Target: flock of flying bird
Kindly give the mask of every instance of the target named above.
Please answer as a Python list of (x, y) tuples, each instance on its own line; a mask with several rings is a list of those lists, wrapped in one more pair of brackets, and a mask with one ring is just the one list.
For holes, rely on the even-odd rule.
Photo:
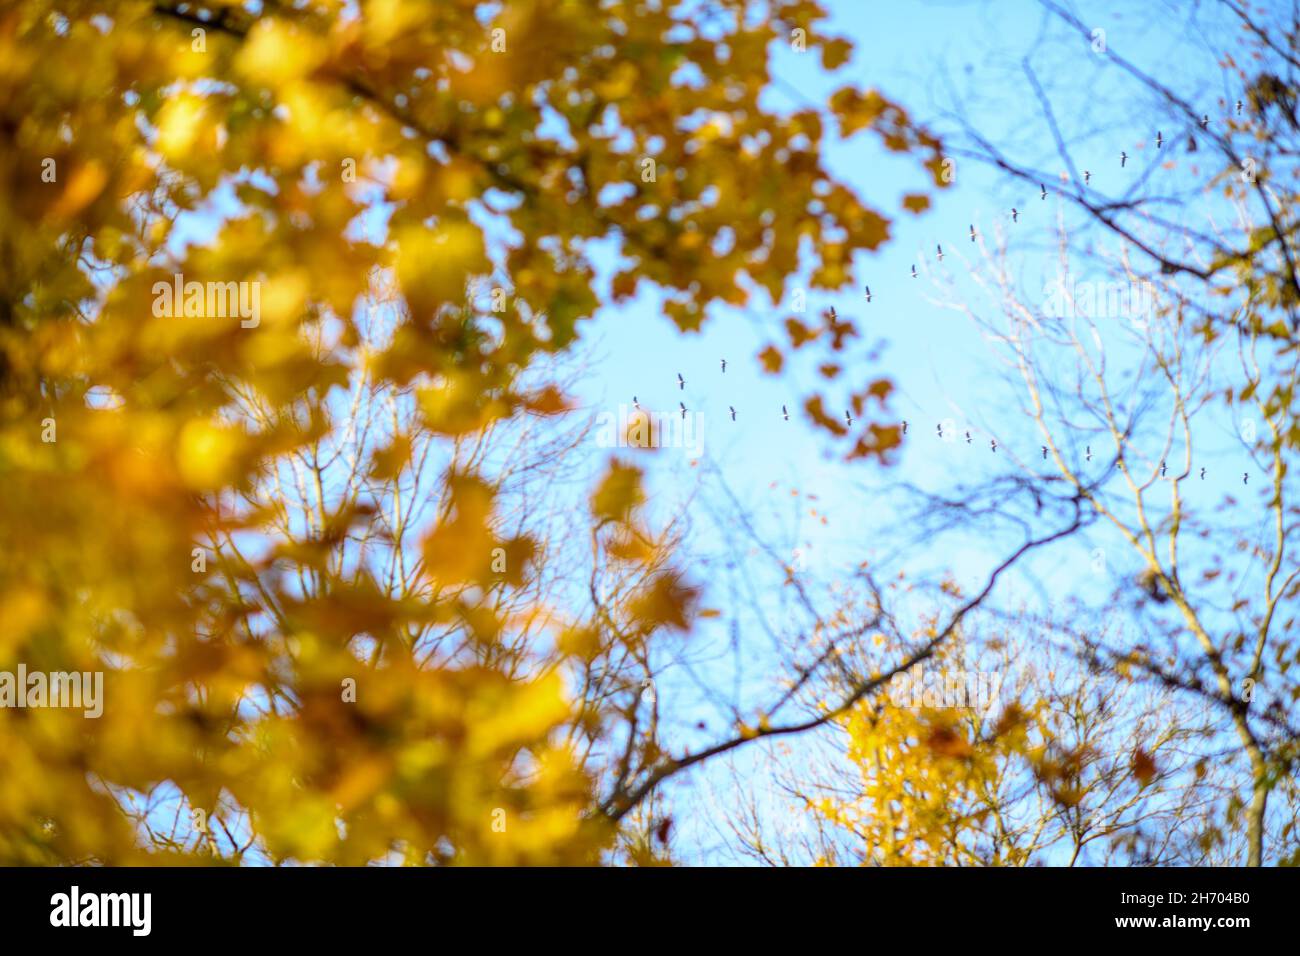
[[(943, 424), (939, 422), (936, 426), (936, 434), (941, 440), (945, 439)], [(1167, 477), (1167, 462), (1162, 459), (1160, 463), (1160, 477)], [(677, 382), (680, 390), (684, 390), (686, 381), (683, 375), (678, 371)], [(902, 435), (907, 435), (909, 428), (909, 421), (905, 419), (901, 423)], [(684, 419), (689, 410), (683, 402), (679, 401), (680, 413)], [(1087, 445), (1085, 451), (1086, 461), (1091, 462), (1093, 458), (1091, 446)], [(781, 405), (783, 420), (790, 421), (787, 406)], [(996, 454), (998, 445), (996, 439), (990, 439), (990, 450)], [(972, 444), (973, 440), (970, 431), (965, 430), (965, 444)], [(845, 418), (848, 426), (852, 426), (853, 419), (849, 411), (845, 410)], [(1047, 459), (1049, 447), (1044, 445), (1040, 447), (1043, 460)], [(736, 421), (736, 411), (734, 406), (728, 405), (731, 420)], [(1201, 467), (1198, 472), (1201, 480), (1205, 480), (1207, 468)], [(725, 358), (720, 360), (721, 372), (725, 374), (727, 362)], [(633, 405), (637, 410), (641, 409), (638, 397), (633, 395)], [(1248, 484), (1249, 472), (1243, 472), (1243, 484)], [(1120, 460), (1116, 466), (1123, 470), (1123, 464)]]
[[(1161, 130), (1157, 130), (1155, 138), (1156, 149), (1161, 149), (1165, 141)], [(1195, 137), (1189, 133), (1188, 142), (1188, 152), (1195, 152), (1197, 148)], [(969, 240), (975, 243), (979, 234), (972, 223), (969, 228)], [(1208, 114), (1204, 114), (1199, 124), (1202, 130), (1208, 130), (1210, 120)], [(1126, 151), (1120, 150), (1120, 168), (1126, 168), (1128, 155)], [(1019, 209), (1011, 207), (1011, 218), (1013, 223), (1019, 223)], [(1040, 182), (1040, 200), (1046, 200), (1048, 193), (1047, 187)], [(944, 255), (941, 244), (936, 244), (936, 259), (942, 262)], [(686, 381), (679, 371), (676, 378), (680, 390), (684, 390)], [(849, 410), (844, 410), (845, 423), (851, 427), (854, 421)], [(872, 294), (869, 284), (864, 289), (866, 302), (871, 304)], [(789, 411), (784, 403), (781, 407), (783, 420), (789, 421)], [(680, 414), (684, 420), (688, 410), (684, 403), (679, 401)], [(935, 429), (939, 438), (944, 439), (943, 424), (938, 424)], [(1084, 185), (1090, 184), (1091, 172), (1084, 169)], [(1160, 466), (1161, 477), (1165, 477), (1167, 469), (1166, 462), (1162, 460)], [(901, 424), (903, 436), (907, 434), (909, 425), (906, 419)], [(997, 439), (990, 439), (990, 446), (993, 453), (997, 452)], [(1236, 114), (1241, 115), (1243, 104), (1241, 100), (1236, 101)], [(1093, 458), (1091, 447), (1086, 447), (1086, 460), (1090, 462)], [(1041, 446), (1042, 459), (1046, 460), (1049, 450), (1047, 446)], [(736, 409), (729, 405), (730, 419), (736, 421)], [(721, 371), (725, 375), (727, 362), (724, 357), (720, 361)], [(915, 263), (911, 267), (911, 278), (917, 278), (918, 274)], [(1206, 468), (1202, 467), (1198, 470), (1200, 479), (1205, 480)], [(640, 411), (639, 400), (633, 395), (633, 406)], [(972, 444), (970, 432), (965, 431), (966, 444)], [(1243, 472), (1243, 484), (1248, 484), (1249, 472)], [(1123, 468), (1122, 462), (1118, 462), (1118, 467)], [(834, 318), (833, 307), (831, 313)]]

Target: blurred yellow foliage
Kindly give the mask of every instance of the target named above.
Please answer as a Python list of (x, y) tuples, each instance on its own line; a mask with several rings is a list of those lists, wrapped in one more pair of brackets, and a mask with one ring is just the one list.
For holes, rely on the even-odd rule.
[[(594, 776), (573, 748), (574, 732), (603, 733), (621, 713), (580, 699), (570, 665), (603, 653), (605, 625), (567, 621), (528, 593), (537, 542), (503, 528), (497, 489), (483, 476), (452, 470), (422, 489), (440, 507), (410, 565), (386, 578), (357, 542), (392, 541), (402, 521), (390, 497), (415, 479), (412, 440), (349, 450), (357, 474), (388, 489), (301, 524), (290, 520), (279, 481), (323, 503), (331, 492), (313, 468), (326, 437), (361, 442), (344, 398), (359, 379), (376, 388), (418, 388), (424, 440), (458, 442), (514, 415), (557, 415), (569, 407), (560, 389), (518, 383), (539, 355), (569, 348), (600, 301), (588, 241), (619, 237), (626, 268), (670, 291), (684, 327), (700, 324), (711, 301), (743, 302), (742, 279), (778, 293), (799, 267), (801, 241), (832, 236), (840, 248), (820, 284), (844, 284), (849, 250), (883, 242), (886, 220), (839, 187), (820, 163), (821, 124), (760, 107), (767, 48), (789, 21), (809, 26), (823, 14), (808, 0), (776, 0), (735, 17), (728, 56), (676, 5), (507, 4), (485, 25), (478, 5), (405, 2), (266, 4), (18, 1), (0, 10), (0, 668), (105, 673), (105, 712), (0, 709), (0, 863), (242, 862), (591, 863), (612, 844)], [(630, 640), (690, 625), (695, 592), (631, 522), (642, 496), (636, 471), (616, 465), (579, 522), (620, 524), (624, 559), (653, 569), (622, 613)], [(177, 278), (259, 291), (262, 321), (157, 309), (155, 286)], [(927, 153), (938, 146), (874, 93), (840, 97), (849, 128), (887, 119), (886, 134)], [(401, 319), (379, 344), (362, 348), (365, 304), (386, 283)], [(509, 292), (510, 308), (482, 312), (465, 302), (472, 281), (489, 276)], [(458, 653), (417, 653), (413, 635), (437, 627)], [(663, 175), (644, 183), (638, 161), (652, 143)], [(632, 183), (634, 201), (604, 203), (605, 186)], [(836, 39), (823, 52), (828, 65), (847, 59), (849, 45)], [(715, 118), (695, 131), (671, 120), (701, 111)], [(566, 139), (541, 137), (543, 121), (568, 128)], [(209, 823), (175, 825), (201, 809)], [(803, 162), (785, 162), (796, 137)]]

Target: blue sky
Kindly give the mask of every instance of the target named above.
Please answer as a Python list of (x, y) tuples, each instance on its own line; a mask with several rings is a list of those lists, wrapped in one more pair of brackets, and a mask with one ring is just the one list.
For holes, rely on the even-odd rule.
[[(908, 439), (895, 467), (841, 463), (839, 450), (804, 421), (798, 407), (813, 381), (809, 368), (794, 367), (778, 378), (762, 374), (754, 355), (780, 334), (778, 323), (791, 313), (789, 302), (773, 304), (761, 293), (745, 309), (716, 308), (700, 334), (681, 335), (658, 311), (652, 294), (602, 311), (583, 336), (595, 352), (579, 397), (594, 413), (612, 412), (636, 396), (645, 407), (672, 412), (680, 401), (704, 415), (705, 457), (724, 471), (742, 499), (760, 501), (794, 486), (817, 496), (837, 521), (812, 548), (836, 553), (830, 539), (848, 536), (844, 559), (859, 560), (855, 533), (872, 488), (903, 480), (931, 488), (949, 485), (953, 476), (995, 464), (989, 439), (1013, 443), (1024, 458), (1035, 454), (1036, 438), (1008, 409), (988, 348), (970, 322), (927, 302), (928, 282), (909, 277), (912, 264), (962, 274), (956, 255), (969, 253), (968, 228), (1014, 230), (1019, 266), (1026, 276), (1047, 275), (1052, 263), (1045, 255), (1058, 200), (1041, 201), (1033, 187), (1009, 184), (972, 161), (959, 160), (955, 186), (935, 194), (933, 209), (917, 218), (898, 209), (903, 195), (926, 185), (915, 160), (880, 150), (868, 133), (844, 142), (829, 141), (829, 165), (870, 203), (893, 217), (892, 240), (876, 254), (859, 254), (856, 285), (842, 294), (809, 293), (809, 318), (829, 305), (857, 321), (865, 336), (848, 368), (855, 387), (883, 373), (896, 383), (890, 411), (909, 422)], [(859, 46), (850, 64), (828, 78), (813, 56), (778, 50), (773, 67), (780, 81), (768, 99), (778, 109), (792, 104), (790, 89), (812, 102), (847, 81), (878, 87), (924, 122), (935, 116), (947, 77), (962, 91), (984, 89), (1034, 46), (1043, 13), (1034, 2), (915, 2), (902, 3), (834, 2), (828, 31), (853, 37)], [(1119, 170), (1119, 147), (1135, 157), (1150, 155), (1152, 131), (1136, 124), (1126, 130), (1122, 118), (1108, 118), (1104, 136), (1078, 144), (1080, 156), (1091, 154), (1096, 185), (1112, 186), (1139, 166), (1136, 158)], [(1125, 56), (1164, 62), (1172, 40), (1109, 12), (1096, 21)], [(1033, 125), (1039, 114), (1028, 90), (1003, 87), (989, 109), (974, 110), (975, 120), (998, 127), (1010, 106), (1016, 124)], [(1114, 84), (1117, 74), (1078, 39), (1072, 52), (1046, 51), (1058, 62), (1077, 63), (1087, 94)], [(1228, 473), (1240, 477), (1242, 468), (1211, 468), (1206, 490), (1223, 491)], [(950, 418), (963, 436), (954, 445), (937, 440), (934, 426)], [(690, 478), (679, 463), (663, 462), (663, 480), (683, 487)], [(1042, 129), (1040, 152), (1023, 156), (1052, 168), (1050, 140)], [(937, 242), (948, 253), (944, 265), (932, 261)], [(974, 552), (965, 569), (978, 574), (982, 563)], [(867, 359), (876, 344), (883, 344), (878, 362)], [(873, 289), (870, 305), (861, 296), (864, 283)], [(791, 408), (791, 422), (782, 421), (781, 405)], [(677, 388), (678, 371), (688, 380), (684, 391)], [(1018, 223), (1009, 221), (1012, 205), (1020, 210)], [(736, 406), (737, 421), (729, 421), (728, 406)]]

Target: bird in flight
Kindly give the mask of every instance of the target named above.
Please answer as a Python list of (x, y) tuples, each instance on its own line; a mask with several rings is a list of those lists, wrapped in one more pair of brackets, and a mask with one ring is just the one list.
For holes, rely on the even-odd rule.
[(789, 416), (788, 411), (785, 405), (783, 403), (782, 407), (783, 415), (784, 420), (789, 421)]
[(733, 406), (729, 406), (730, 416), (733, 423), (736, 419), (736, 412)]
[(1243, 475), (1243, 484), (1246, 485), (1248, 484), (1248, 472), (1244, 472)]
[(969, 430), (965, 432), (966, 443), (971, 445), (972, 439)]
[(1236, 114), (1241, 116), (1243, 105), (1242, 100), (1238, 99), (1236, 102)]
[(634, 394), (633, 398), (633, 402), (634, 408), (640, 410), (640, 406), (638, 398)]
[(727, 363), (724, 357), (721, 361), (721, 371), (724, 375), (725, 373)]
[(973, 243), (976, 239), (976, 232), (975, 227), (971, 223), (969, 230), (970, 239)]
[(1203, 466), (1200, 470), (1200, 479), (1204, 481), (1206, 469)]
[(853, 423), (853, 420), (848, 410), (845, 410), (844, 414), (845, 416), (847, 426), (851, 427)]
[(993, 453), (996, 453), (997, 448), (997, 444), (995, 439), (991, 439), (991, 449)]
[(1040, 184), (1040, 199), (1044, 201), (1047, 197), (1047, 192), (1044, 184)]
[(681, 415), (684, 420), (687, 413), (687, 409), (683, 402), (679, 402), (679, 406), (681, 411)]
[(1125, 151), (1121, 151), (1121, 166), (1123, 169), (1126, 165), (1127, 158), (1127, 154)]
[(1200, 122), (1200, 127), (1204, 130), (1208, 129), (1209, 121), (1208, 114), (1204, 114)]
[(1048, 447), (1046, 446), (1041, 446), (1042, 457), (1045, 461), (1047, 457)]
[(902, 425), (902, 431), (903, 435), (907, 435), (908, 423), (906, 420), (903, 420)]
[(1090, 183), (1091, 174), (1089, 170), (1084, 170), (1085, 185), (1087, 185)]
[(685, 381), (680, 371), (677, 375), (677, 379), (679, 383), (679, 389), (684, 389)]
[(911, 277), (915, 279), (918, 275), (915, 264), (911, 265)]
[(938, 261), (943, 261), (944, 255), (941, 245), (937, 243), (936, 247), (937, 251), (937, 257)]
[(1012, 215), (1013, 223), (1018, 223), (1018, 211), (1016, 207), (1012, 207)]
[(864, 287), (865, 291), (865, 298), (868, 303), (870, 303), (872, 299), (872, 295), (870, 290), (869, 285)]
[(1160, 469), (1161, 467), (1161, 476), (1164, 477), (1166, 476), (1167, 466), (1165, 460), (1162, 459)]
[(1162, 133), (1159, 131), (1157, 131), (1156, 139), (1155, 141), (1158, 150), (1162, 147), (1163, 141)]
[(1086, 447), (1086, 460), (1091, 462), (1092, 456), (1090, 445)]

